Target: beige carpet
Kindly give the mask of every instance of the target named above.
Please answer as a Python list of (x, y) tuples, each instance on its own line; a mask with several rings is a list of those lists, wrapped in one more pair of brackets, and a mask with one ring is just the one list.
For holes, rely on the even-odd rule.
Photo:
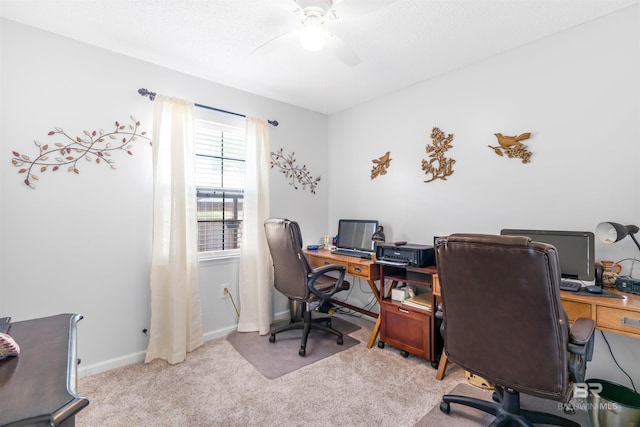
[(404, 358), (393, 346), (365, 348), (374, 323), (369, 319), (338, 315), (362, 327), (351, 334), (359, 344), (275, 379), (268, 379), (237, 352), (225, 338), (212, 339), (186, 357), (185, 362), (173, 366), (159, 360), (147, 364), (139, 363), (78, 379), (78, 393), (90, 400), (90, 405), (79, 413), (76, 420), (76, 427), (99, 427), (264, 426), (324, 426), (335, 425), (354, 427), (381, 426), (385, 427), (412, 426), (439, 403), (442, 394), (464, 380), (464, 373), (456, 366), (451, 367), (443, 381), (435, 380), (435, 371), (426, 360), (411, 356)]
[[(451, 410), (448, 415), (439, 410), (439, 403), (423, 418), (414, 427), (448, 426), (446, 427), (484, 427), (489, 426), (494, 419), (494, 417), (479, 410), (458, 404), (451, 404)], [(563, 414), (561, 409), (558, 409), (558, 403), (550, 400), (539, 399), (525, 395), (521, 395), (521, 406), (526, 409), (557, 414), (578, 423), (583, 427), (590, 427), (591, 425), (587, 412), (583, 410), (577, 410), (574, 415), (569, 415)], [(480, 398), (487, 400), (491, 400), (492, 392), (478, 388), (468, 384), (457, 384), (454, 389), (447, 393)], [(535, 426), (541, 426), (539, 423)]]
[[(348, 335), (360, 329), (360, 327), (335, 316), (332, 320), (332, 327), (343, 333), (343, 345), (336, 344), (337, 337), (324, 331), (312, 330), (308, 338), (306, 348), (306, 357), (301, 357), (298, 353), (301, 341), (302, 330), (294, 330), (282, 332), (276, 335), (276, 340), (273, 344), (269, 342), (269, 335), (260, 336), (257, 332), (251, 332), (241, 333), (233, 330), (227, 337), (227, 341), (248, 361), (261, 373), (267, 378), (274, 379), (347, 349), (359, 343), (358, 340)], [(289, 322), (272, 324), (272, 330)]]

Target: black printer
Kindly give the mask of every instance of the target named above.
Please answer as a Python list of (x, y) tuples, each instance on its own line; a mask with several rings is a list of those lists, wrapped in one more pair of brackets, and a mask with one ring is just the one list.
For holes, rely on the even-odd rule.
[(376, 245), (376, 259), (378, 263), (402, 266), (423, 267), (431, 266), (435, 265), (435, 252), (433, 246), (428, 245), (414, 244), (409, 243), (400, 245), (382, 243)]

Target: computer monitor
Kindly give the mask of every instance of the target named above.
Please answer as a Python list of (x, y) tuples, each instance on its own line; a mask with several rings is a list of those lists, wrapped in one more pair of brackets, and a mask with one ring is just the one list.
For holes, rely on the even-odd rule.
[(561, 274), (563, 278), (580, 280), (580, 281), (591, 282), (595, 280), (595, 257), (594, 248), (595, 244), (594, 233), (582, 231), (562, 231), (540, 230), (508, 229), (502, 229), (500, 235), (509, 235), (526, 236), (530, 237), (532, 241), (536, 241), (553, 245), (557, 250), (560, 266)]
[(339, 219), (338, 233), (336, 245), (338, 248), (349, 249), (371, 252), (375, 252), (375, 242), (371, 239), (378, 226), (378, 220)]

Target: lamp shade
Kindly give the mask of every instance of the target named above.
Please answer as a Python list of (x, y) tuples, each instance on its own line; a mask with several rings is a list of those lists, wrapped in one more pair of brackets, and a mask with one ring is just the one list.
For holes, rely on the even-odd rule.
[(623, 225), (618, 223), (608, 222), (602, 222), (597, 226), (596, 231), (596, 236), (603, 242), (607, 244), (611, 244), (617, 242), (621, 240), (628, 235), (632, 235), (638, 232), (639, 230), (638, 226), (634, 225)]
[(386, 239), (384, 232), (383, 226), (379, 225), (376, 230), (372, 236), (372, 240), (375, 242), (380, 243), (384, 243)]

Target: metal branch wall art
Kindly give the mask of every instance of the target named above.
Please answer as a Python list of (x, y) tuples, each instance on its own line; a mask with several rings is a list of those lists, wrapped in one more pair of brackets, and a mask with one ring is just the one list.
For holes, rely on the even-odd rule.
[(374, 164), (371, 171), (371, 178), (372, 180), (380, 175), (383, 175), (387, 173), (387, 169), (390, 165), (390, 161), (393, 160), (389, 157), (391, 152), (387, 151), (383, 156), (377, 159), (371, 160)]
[(39, 151), (33, 160), (28, 155), (13, 151), (12, 165), (19, 168), (18, 173), (27, 175), (23, 182), (31, 189), (35, 189), (34, 181), (38, 181), (41, 177), (35, 173), (42, 174), (49, 170), (53, 172), (58, 171), (61, 167), (66, 166), (68, 172), (79, 174), (78, 162), (83, 159), (88, 162), (107, 165), (112, 169), (116, 169), (114, 160), (110, 158), (113, 151), (124, 151), (133, 156), (132, 143), (140, 137), (147, 140), (151, 143), (145, 132), (139, 132), (140, 122), (131, 116), (132, 123), (127, 126), (116, 121), (114, 130), (105, 133), (102, 129), (98, 131), (83, 131), (84, 137), (72, 137), (61, 128), (57, 127), (48, 133), (49, 136), (60, 136), (63, 142), (55, 142), (51, 144), (43, 144), (38, 141), (33, 141)]
[(495, 133), (499, 144), (499, 146), (493, 146), (489, 145), (497, 155), (502, 156), (506, 154), (508, 158), (520, 158), (523, 163), (529, 163), (530, 161), (531, 153), (526, 145), (520, 142), (520, 141), (528, 139), (531, 135), (531, 133), (524, 133), (517, 136), (504, 136), (500, 133)]
[(439, 128), (435, 127), (432, 129), (431, 138), (434, 144), (425, 146), (426, 151), (429, 155), (429, 160), (422, 160), (422, 170), (428, 175), (432, 176), (423, 182), (431, 182), (437, 179), (444, 180), (454, 172), (452, 168), (456, 161), (452, 159), (445, 157), (446, 152), (452, 147), (453, 134), (445, 135)]
[(296, 161), (294, 157), (295, 151), (288, 155), (284, 155), (282, 147), (278, 152), (271, 152), (271, 167), (277, 166), (286, 177), (291, 180), (290, 183), (297, 191), (298, 187), (296, 183), (301, 184), (304, 190), (308, 185), (312, 194), (316, 194), (315, 190), (318, 183), (321, 179), (321, 177), (317, 177), (315, 178), (310, 174), (305, 165), (301, 167), (296, 165)]

